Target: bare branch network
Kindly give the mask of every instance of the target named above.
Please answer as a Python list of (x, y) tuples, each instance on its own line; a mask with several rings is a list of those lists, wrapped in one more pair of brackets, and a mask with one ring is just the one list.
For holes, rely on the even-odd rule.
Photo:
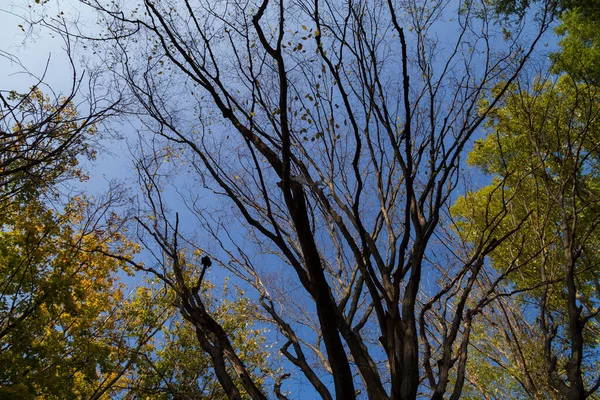
[[(268, 0), (256, 1), (150, 0), (131, 2), (80, 1), (100, 27), (99, 31), (67, 16), (46, 17), (43, 23), (57, 32), (77, 40), (99, 56), (111, 86), (118, 88), (125, 109), (139, 118), (136, 167), (141, 195), (135, 224), (139, 240), (153, 260), (121, 259), (159, 280), (175, 294), (174, 305), (192, 328), (202, 350), (208, 355), (214, 375), (227, 399), (294, 398), (292, 378), (310, 386), (313, 395), (325, 399), (458, 399), (466, 393), (486, 393), (471, 357), (489, 353), (495, 365), (510, 364), (513, 356), (526, 372), (535, 369), (519, 347), (534, 331), (544, 343), (540, 374), (550, 392), (542, 391), (531, 373), (519, 382), (526, 394), (542, 399), (544, 393), (574, 399), (589, 397), (599, 387), (594, 374), (583, 363), (584, 337), (597, 311), (582, 308), (578, 299), (578, 242), (595, 233), (597, 222), (583, 227), (571, 216), (594, 207), (596, 198), (573, 204), (575, 182), (585, 167), (580, 155), (598, 153), (586, 143), (574, 157), (582, 160), (562, 182), (548, 165), (551, 155), (526, 157), (517, 169), (513, 149), (498, 144), (502, 168), (483, 167), (496, 176), (484, 195), (475, 196), (465, 160), (491, 118), (500, 127), (503, 108), (526, 109), (544, 96), (526, 84), (529, 63), (542, 57), (535, 50), (554, 21), (556, 3), (538, 2), (524, 15), (503, 15), (492, 1), (406, 1)], [(210, 311), (202, 286), (209, 271), (218, 269), (235, 278), (260, 306), (260, 321), (278, 332), (281, 369), (262, 373), (244, 358), (224, 324)], [(562, 248), (564, 272), (523, 279), (549, 249)], [(560, 283), (567, 286), (569, 328), (560, 329), (548, 290)], [(538, 225), (540, 244), (532, 250), (533, 222), (559, 212), (561, 231), (550, 239)], [(532, 210), (520, 206), (531, 178), (553, 205)], [(515, 348), (488, 350), (481, 336), (504, 332)], [(178, 211), (167, 192), (174, 175), (188, 184), (177, 188), (187, 209)], [(539, 128), (533, 121), (523, 148), (541, 147)], [(546, 291), (528, 314), (522, 294)], [(192, 263), (188, 252), (203, 248), (201, 263)]]

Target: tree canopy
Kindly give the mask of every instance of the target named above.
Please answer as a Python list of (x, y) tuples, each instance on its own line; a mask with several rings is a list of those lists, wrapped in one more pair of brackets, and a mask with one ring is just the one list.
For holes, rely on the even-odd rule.
[[(599, 142), (598, 116), (600, 111), (598, 100), (598, 88), (576, 82), (568, 75), (553, 80), (534, 82), (530, 88), (514, 87), (504, 105), (494, 113), (489, 125), (490, 132), (485, 140), (475, 142), (475, 148), (469, 157), (469, 163), (496, 177), (491, 184), (459, 200), (452, 210), (458, 218), (458, 228), (468, 241), (483, 233), (489, 217), (502, 215), (499, 227), (502, 231), (518, 230), (491, 254), (489, 260), (500, 274), (510, 269), (509, 290), (521, 292), (518, 296), (519, 302), (529, 303), (529, 312), (514, 316), (514, 304), (502, 305), (503, 314), (494, 318), (498, 324), (515, 325), (514, 331), (500, 332), (495, 345), (519, 360), (510, 374), (520, 381), (527, 394), (543, 397), (576, 397), (568, 392), (577, 386), (582, 393), (595, 390), (596, 374), (594, 356), (597, 344), (597, 309), (594, 305), (598, 280), (597, 240), (599, 185), (597, 172), (599, 159), (595, 150)], [(537, 343), (529, 343), (525, 348), (532, 348), (536, 351), (527, 357), (517, 353), (515, 345), (529, 341), (527, 335), (533, 335), (540, 338)]]
[[(600, 8), (596, 1), (450, 1), (226, 0), (52, 1), (31, 3), (26, 24), (62, 37), (105, 89), (101, 102), (93, 90), (85, 96), (75, 73), (70, 95), (47, 97), (39, 80), (28, 93), (1, 92), (0, 185), (0, 362), (0, 397), (30, 398), (219, 399), (443, 399), (596, 398), (600, 384), (598, 372), (599, 331), (600, 119)], [(113, 145), (119, 157), (129, 157), (134, 172), (102, 194), (82, 193), (77, 183), (98, 172), (81, 165)], [(106, 123), (126, 137), (126, 143), (106, 144)]]

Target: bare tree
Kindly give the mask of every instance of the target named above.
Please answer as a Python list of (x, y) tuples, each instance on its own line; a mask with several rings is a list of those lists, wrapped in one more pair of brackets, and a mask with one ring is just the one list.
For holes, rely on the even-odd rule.
[[(214, 247), (220, 247), (221, 265), (256, 289), (266, 316), (286, 340), (280, 351), (322, 398), (352, 399), (364, 392), (371, 399), (459, 398), (465, 381), (469, 339), (473, 318), (498, 295), (494, 291), (514, 267), (497, 274), (487, 291), (472, 290), (486, 266), (485, 257), (514, 232), (496, 229), (507, 209), (489, 216), (484, 233), (473, 243), (459, 243), (458, 252), (449, 245), (457, 236), (445, 228), (448, 205), (461, 185), (462, 156), (488, 115), (534, 54), (534, 48), (552, 21), (552, 4), (543, 4), (527, 18), (499, 23), (489, 2), (409, 1), (338, 2), (333, 0), (295, 1), (142, 1), (136, 5), (86, 0), (107, 28), (97, 37), (79, 25), (81, 35), (107, 54), (106, 65), (147, 116), (142, 134), (143, 155), (137, 165), (150, 217), (137, 219), (144, 237), (158, 244), (157, 265), (138, 267), (156, 275), (179, 293), (178, 308), (195, 327), (198, 339), (212, 359), (216, 375), (230, 399), (240, 399), (243, 391), (255, 400), (268, 397), (252, 380), (221, 326), (207, 312), (197, 288), (205, 275), (202, 267), (192, 274), (198, 282), (188, 279), (179, 249), (187, 239), (181, 221), (169, 215), (161, 170), (166, 159), (176, 160), (196, 187), (185, 195), (188, 207)], [(202, 203), (199, 186), (214, 192), (234, 209), (234, 219)], [(274, 393), (281, 400), (284, 375), (275, 378)], [(60, 31), (60, 23), (45, 21)]]

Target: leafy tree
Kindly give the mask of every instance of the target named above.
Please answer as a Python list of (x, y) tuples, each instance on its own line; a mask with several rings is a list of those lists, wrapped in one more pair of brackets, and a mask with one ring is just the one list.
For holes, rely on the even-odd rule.
[(78, 163), (83, 158), (93, 159), (95, 154), (93, 144), (97, 124), (112, 112), (112, 106), (100, 109), (99, 103), (91, 104), (87, 114), (81, 114), (82, 104), (75, 106), (74, 99), (80, 82), (74, 74), (71, 94), (65, 97), (57, 96), (53, 99), (40, 91), (41, 80), (25, 94), (0, 92), (0, 365), (0, 398), (94, 398), (96, 390), (104, 390), (111, 377), (131, 356), (120, 332), (117, 315), (124, 299), (116, 276), (123, 268), (123, 263), (107, 257), (102, 253), (113, 247), (124, 254), (135, 252), (135, 246), (126, 240), (120, 231), (118, 219), (107, 210), (118, 201), (115, 191), (96, 205), (82, 196), (60, 196), (57, 185), (73, 178), (86, 179)]
[[(123, 392), (124, 398), (185, 399), (221, 399), (226, 397), (215, 375), (210, 359), (199, 345), (193, 325), (182, 319), (176, 308), (172, 305), (176, 298), (173, 291), (155, 284), (138, 288), (128, 312), (137, 314), (138, 320), (148, 319), (153, 320), (159, 319), (163, 321), (160, 333), (139, 350), (139, 354), (134, 367), (128, 373)], [(238, 288), (230, 301), (227, 284), (217, 292), (215, 286), (205, 282), (202, 291), (212, 315), (221, 323), (232, 339), (233, 345), (240, 354), (241, 359), (254, 369), (251, 373), (260, 386), (273, 372), (269, 359), (269, 354), (264, 346), (263, 329), (252, 328), (257, 319), (256, 307)]]
[[(457, 226), (467, 241), (485, 233), (488, 218), (506, 209), (510, 212), (503, 215), (499, 230), (515, 230), (514, 234), (490, 254), (490, 260), (498, 274), (510, 272), (508, 290), (522, 292), (519, 300), (510, 305), (498, 300), (495, 317), (492, 313), (484, 321), (494, 321), (505, 328), (480, 327), (481, 334), (492, 338), (497, 350), (481, 356), (493, 373), (482, 381), (497, 382), (501, 379), (515, 379), (527, 395), (543, 398), (583, 399), (592, 395), (600, 384), (597, 371), (598, 299), (597, 294), (599, 271), (598, 249), (600, 214), (600, 184), (598, 148), (600, 141), (600, 108), (598, 87), (575, 82), (569, 75), (553, 80), (539, 80), (528, 87), (514, 86), (504, 103), (493, 112), (487, 137), (477, 142), (469, 158), (471, 164), (494, 176), (492, 184), (459, 200), (452, 211), (459, 218)], [(475, 346), (484, 346), (480, 340)], [(506, 356), (497, 356), (503, 350)]]
[(134, 250), (115, 229), (110, 220), (107, 227), (86, 215), (91, 209), (84, 199), (74, 198), (60, 213), (31, 198), (26, 204), (13, 204), (4, 209), (0, 238), (0, 361), (3, 366), (0, 376), (0, 392), (2, 397), (31, 398), (43, 397), (61, 399), (90, 397), (105, 378), (115, 360), (114, 348), (124, 348), (116, 317), (123, 298), (122, 289), (118, 284), (116, 273), (122, 269), (122, 263), (103, 255), (98, 250), (117, 243), (125, 254)]
[(600, 2), (592, 0), (576, 1), (567, 3), (567, 9), (561, 16), (561, 24), (557, 29), (557, 33), (564, 36), (560, 41), (561, 51), (553, 56), (556, 63), (555, 71), (565, 71), (573, 77), (595, 85), (600, 85), (600, 27)]
[(511, 299), (503, 297), (490, 304), (474, 325), (473, 332), (467, 379), (469, 383), (465, 388), (464, 399), (521, 399), (525, 398), (542, 399), (559, 399), (562, 397), (549, 385), (543, 353), (542, 333), (534, 321), (528, 320), (528, 313), (535, 313), (534, 307), (525, 300), (517, 297)]

